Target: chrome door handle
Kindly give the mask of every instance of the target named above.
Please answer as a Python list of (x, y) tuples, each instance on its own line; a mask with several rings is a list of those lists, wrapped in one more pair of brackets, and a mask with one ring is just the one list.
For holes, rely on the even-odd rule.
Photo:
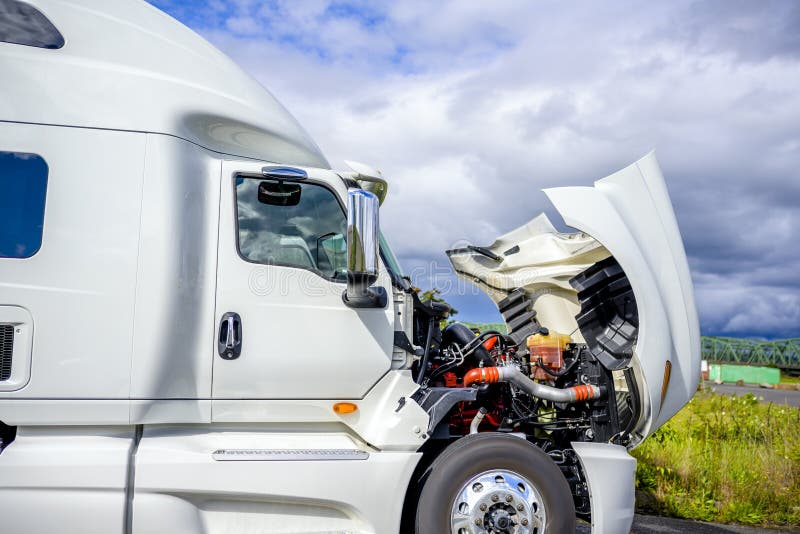
[(242, 324), (240, 316), (236, 313), (232, 312), (227, 312), (222, 317), (220, 324), (218, 340), (218, 352), (221, 357), (226, 360), (232, 360), (240, 357), (242, 346)]

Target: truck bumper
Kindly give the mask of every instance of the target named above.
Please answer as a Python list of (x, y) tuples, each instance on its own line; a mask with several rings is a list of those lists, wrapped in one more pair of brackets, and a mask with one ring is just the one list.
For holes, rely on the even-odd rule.
[(629, 455), (625, 447), (604, 443), (590, 443), (574, 442), (572, 445), (580, 461), (588, 487), (591, 504), (592, 534), (626, 534), (630, 532), (634, 513), (636, 459)]

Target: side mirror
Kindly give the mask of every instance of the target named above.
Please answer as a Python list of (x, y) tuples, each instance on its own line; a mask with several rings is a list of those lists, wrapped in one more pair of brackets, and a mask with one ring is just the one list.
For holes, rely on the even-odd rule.
[(258, 200), (262, 203), (275, 206), (295, 206), (299, 204), (302, 191), (301, 185), (295, 183), (275, 182), (265, 182), (260, 183), (258, 189)]
[(388, 302), (388, 295), (383, 287), (369, 287), (377, 281), (379, 261), (379, 198), (371, 192), (353, 188), (348, 191), (347, 229), (346, 233), (347, 251), (347, 288), (341, 297), (346, 305), (355, 308), (385, 308)]

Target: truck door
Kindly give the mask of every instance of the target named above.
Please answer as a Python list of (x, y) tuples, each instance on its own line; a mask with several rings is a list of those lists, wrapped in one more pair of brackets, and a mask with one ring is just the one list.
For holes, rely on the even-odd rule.
[[(213, 397), (219, 399), (360, 399), (389, 370), (393, 343), (393, 319), (391, 302), (385, 309), (351, 309), (343, 303), (342, 294), (346, 286), (345, 242), (346, 217), (344, 200), (348, 190), (339, 176), (329, 170), (305, 169), (307, 177), (282, 181), (265, 177), (262, 164), (247, 162), (224, 162), (222, 172), (213, 375)], [(386, 270), (382, 268), (378, 281), (391, 295), (391, 284)]]

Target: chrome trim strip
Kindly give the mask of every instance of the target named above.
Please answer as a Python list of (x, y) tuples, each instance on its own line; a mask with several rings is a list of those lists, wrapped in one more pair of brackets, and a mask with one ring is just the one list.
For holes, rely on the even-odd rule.
[(262, 173), (265, 177), (280, 180), (303, 180), (309, 176), (305, 170), (293, 167), (279, 166), (267, 166), (262, 168)]
[(320, 461), (343, 460), (365, 460), (369, 458), (369, 452), (356, 449), (221, 449), (212, 452), (212, 459), (219, 461)]

